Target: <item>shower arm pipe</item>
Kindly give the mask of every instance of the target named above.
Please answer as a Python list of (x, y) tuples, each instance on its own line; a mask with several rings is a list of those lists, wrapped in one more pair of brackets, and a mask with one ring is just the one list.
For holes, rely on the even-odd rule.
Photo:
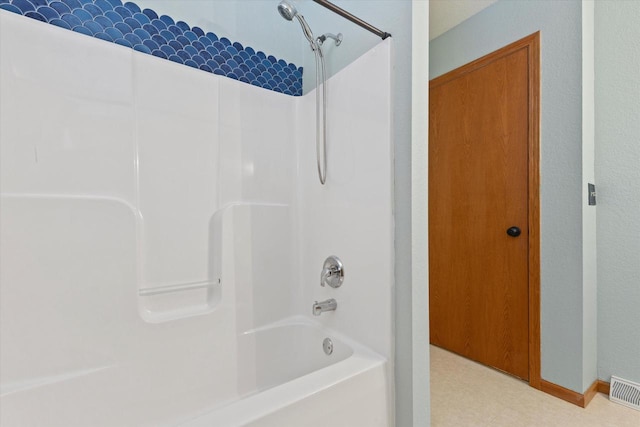
[(334, 4), (326, 0), (312, 0), (316, 3), (326, 8), (348, 20), (354, 23), (378, 36), (382, 38), (383, 40), (391, 36), (391, 34), (383, 31), (375, 27), (350, 13)]

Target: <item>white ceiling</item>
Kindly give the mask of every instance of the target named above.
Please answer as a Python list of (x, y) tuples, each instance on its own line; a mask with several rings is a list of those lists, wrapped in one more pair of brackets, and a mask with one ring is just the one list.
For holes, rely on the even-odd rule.
[(430, 0), (430, 25), (429, 30), (430, 34), (429, 38), (430, 40), (440, 35), (464, 21), (497, 1), (498, 0)]

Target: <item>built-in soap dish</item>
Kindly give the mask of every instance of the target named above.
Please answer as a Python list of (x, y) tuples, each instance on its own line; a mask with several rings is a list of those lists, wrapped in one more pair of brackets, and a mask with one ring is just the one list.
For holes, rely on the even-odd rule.
[(221, 283), (220, 278), (212, 281), (195, 282), (143, 288), (138, 291), (141, 304), (141, 316), (150, 323), (158, 323), (188, 317), (210, 313), (220, 301), (221, 289)]

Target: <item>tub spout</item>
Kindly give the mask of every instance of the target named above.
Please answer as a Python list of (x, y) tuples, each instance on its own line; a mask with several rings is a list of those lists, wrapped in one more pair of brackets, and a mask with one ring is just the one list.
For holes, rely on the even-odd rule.
[(322, 313), (328, 311), (332, 311), (336, 310), (337, 306), (337, 301), (334, 299), (330, 299), (320, 302), (315, 302), (312, 307), (312, 313), (314, 316), (318, 316)]

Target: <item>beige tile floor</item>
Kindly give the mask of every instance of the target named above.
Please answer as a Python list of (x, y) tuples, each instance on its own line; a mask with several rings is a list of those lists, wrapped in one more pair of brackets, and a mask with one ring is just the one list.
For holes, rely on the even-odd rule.
[(609, 401), (607, 396), (598, 393), (588, 406), (583, 409), (534, 389), (524, 382), (431, 345), (431, 417), (433, 427), (482, 427), (487, 426), (534, 427), (640, 427), (640, 412)]

